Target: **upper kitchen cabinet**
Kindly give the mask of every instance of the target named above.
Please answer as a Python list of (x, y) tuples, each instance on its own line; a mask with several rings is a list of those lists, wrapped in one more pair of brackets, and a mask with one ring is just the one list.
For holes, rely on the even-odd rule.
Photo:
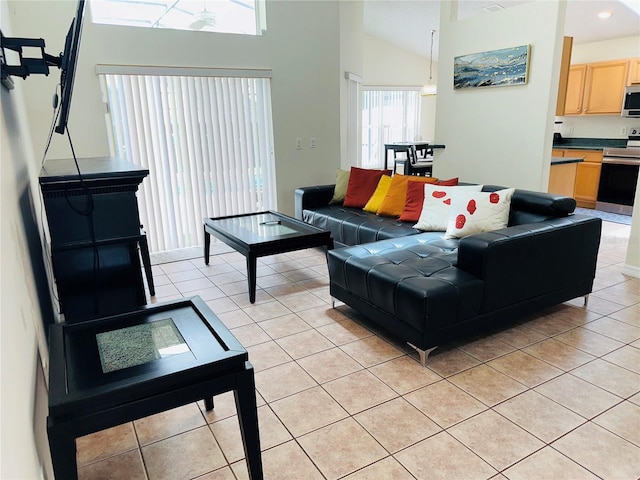
[(569, 72), (565, 105), (565, 115), (620, 115), (623, 95), (628, 80), (630, 63), (628, 59), (576, 65), (572, 65)]
[(632, 85), (640, 85), (640, 58), (634, 58), (629, 61), (629, 73), (627, 85), (631, 86)]

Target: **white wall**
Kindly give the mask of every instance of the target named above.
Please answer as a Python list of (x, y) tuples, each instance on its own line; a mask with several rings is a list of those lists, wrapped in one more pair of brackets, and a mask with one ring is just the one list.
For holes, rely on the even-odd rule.
[[(564, 138), (597, 138), (624, 139), (627, 135), (625, 130), (631, 127), (640, 127), (640, 119), (633, 119), (610, 115), (587, 115), (583, 116), (569, 116), (559, 117), (563, 122), (561, 131)], [(629, 58), (640, 57), (640, 36), (632, 36), (612, 40), (576, 45), (572, 48), (571, 64), (575, 64), (614, 60)], [(573, 132), (569, 133), (572, 126)]]
[[(92, 24), (86, 17), (84, 27), (69, 126), (78, 156), (96, 156), (109, 154), (98, 80), (95, 70), (95, 64), (158, 65), (273, 69), (272, 96), (278, 200), (278, 210), (293, 214), (293, 192), (297, 186), (333, 182), (340, 159), (340, 86), (342, 76), (340, 60), (340, 2), (275, 0), (267, 2), (267, 32), (265, 36), (250, 37), (241, 35), (131, 28)], [(45, 37), (49, 54), (59, 52), (75, 6), (75, 1), (45, 1), (13, 2), (14, 28), (22, 36)], [(24, 86), (28, 96), (29, 120), (37, 152), (43, 149), (51, 118), (51, 99), (59, 73), (54, 72), (47, 78), (29, 79)], [(56, 135), (50, 158), (69, 157), (69, 150), (63, 137)], [(295, 150), (295, 138), (303, 138), (303, 150)], [(309, 149), (310, 137), (317, 138), (317, 148)]]
[[(53, 313), (49, 296), (39, 234), (40, 208), (37, 179), (39, 164), (32, 147), (27, 120), (22, 84), (18, 80), (13, 91), (1, 87), (0, 145), (2, 158), (0, 215), (2, 219), (0, 242), (0, 299), (1, 429), (1, 446), (0, 479), (37, 479), (40, 475), (41, 457), (45, 470), (50, 471), (48, 460), (48, 445), (45, 432), (47, 395), (38, 353), (39, 346), (44, 359), (48, 358), (43, 320), (53, 321)], [(4, 35), (12, 37), (8, 4), (0, 1), (0, 23)]]
[[(364, 57), (363, 84), (370, 86), (411, 86), (422, 87), (429, 79), (429, 59), (392, 45), (380, 38), (365, 34), (363, 55)], [(435, 137), (436, 97), (421, 97), (421, 103), (420, 134), (424, 140), (440, 143)], [(437, 63), (433, 62), (433, 81), (437, 82)]]
[[(447, 146), (445, 150), (435, 152), (434, 175), (445, 178), (459, 176), (466, 181), (497, 184), (535, 190), (547, 190), (555, 105), (558, 87), (562, 35), (566, 5), (556, 0), (531, 2), (490, 14), (456, 21), (455, 2), (441, 2), (439, 69), (437, 104), (436, 139)], [(531, 44), (529, 80), (526, 85), (453, 90), (453, 61), (455, 56), (515, 46)]]

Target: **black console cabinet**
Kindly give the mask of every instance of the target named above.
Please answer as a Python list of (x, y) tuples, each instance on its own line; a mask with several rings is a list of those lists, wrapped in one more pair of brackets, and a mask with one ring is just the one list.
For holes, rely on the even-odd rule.
[(116, 158), (102, 157), (78, 159), (79, 174), (73, 159), (49, 160), (44, 164), (39, 177), (49, 227), (53, 270), (58, 291), (61, 310), (67, 322), (76, 322), (131, 311), (146, 303), (146, 299), (138, 250), (140, 249), (150, 293), (155, 295), (146, 237), (141, 228), (136, 193), (141, 182), (150, 172), (146, 169)]

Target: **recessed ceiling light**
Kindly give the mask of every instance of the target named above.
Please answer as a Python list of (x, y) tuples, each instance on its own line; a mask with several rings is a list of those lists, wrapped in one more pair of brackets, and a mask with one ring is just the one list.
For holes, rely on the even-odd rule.
[(486, 12), (491, 13), (502, 10), (504, 10), (504, 7), (501, 5), (497, 4), (493, 4), (482, 8), (486, 11)]
[(603, 11), (597, 14), (600, 19), (607, 19), (611, 17), (611, 11), (610, 11), (606, 10), (608, 11)]

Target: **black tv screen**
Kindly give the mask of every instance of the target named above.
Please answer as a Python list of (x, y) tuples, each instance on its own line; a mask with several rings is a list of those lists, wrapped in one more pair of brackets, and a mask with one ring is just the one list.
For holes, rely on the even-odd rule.
[(61, 94), (60, 105), (60, 110), (55, 131), (60, 134), (64, 134), (67, 124), (73, 88), (74, 77), (79, 51), (83, 20), (85, 0), (78, 0), (77, 10), (66, 37), (64, 50), (61, 54), (60, 61), (61, 76), (60, 85)]

